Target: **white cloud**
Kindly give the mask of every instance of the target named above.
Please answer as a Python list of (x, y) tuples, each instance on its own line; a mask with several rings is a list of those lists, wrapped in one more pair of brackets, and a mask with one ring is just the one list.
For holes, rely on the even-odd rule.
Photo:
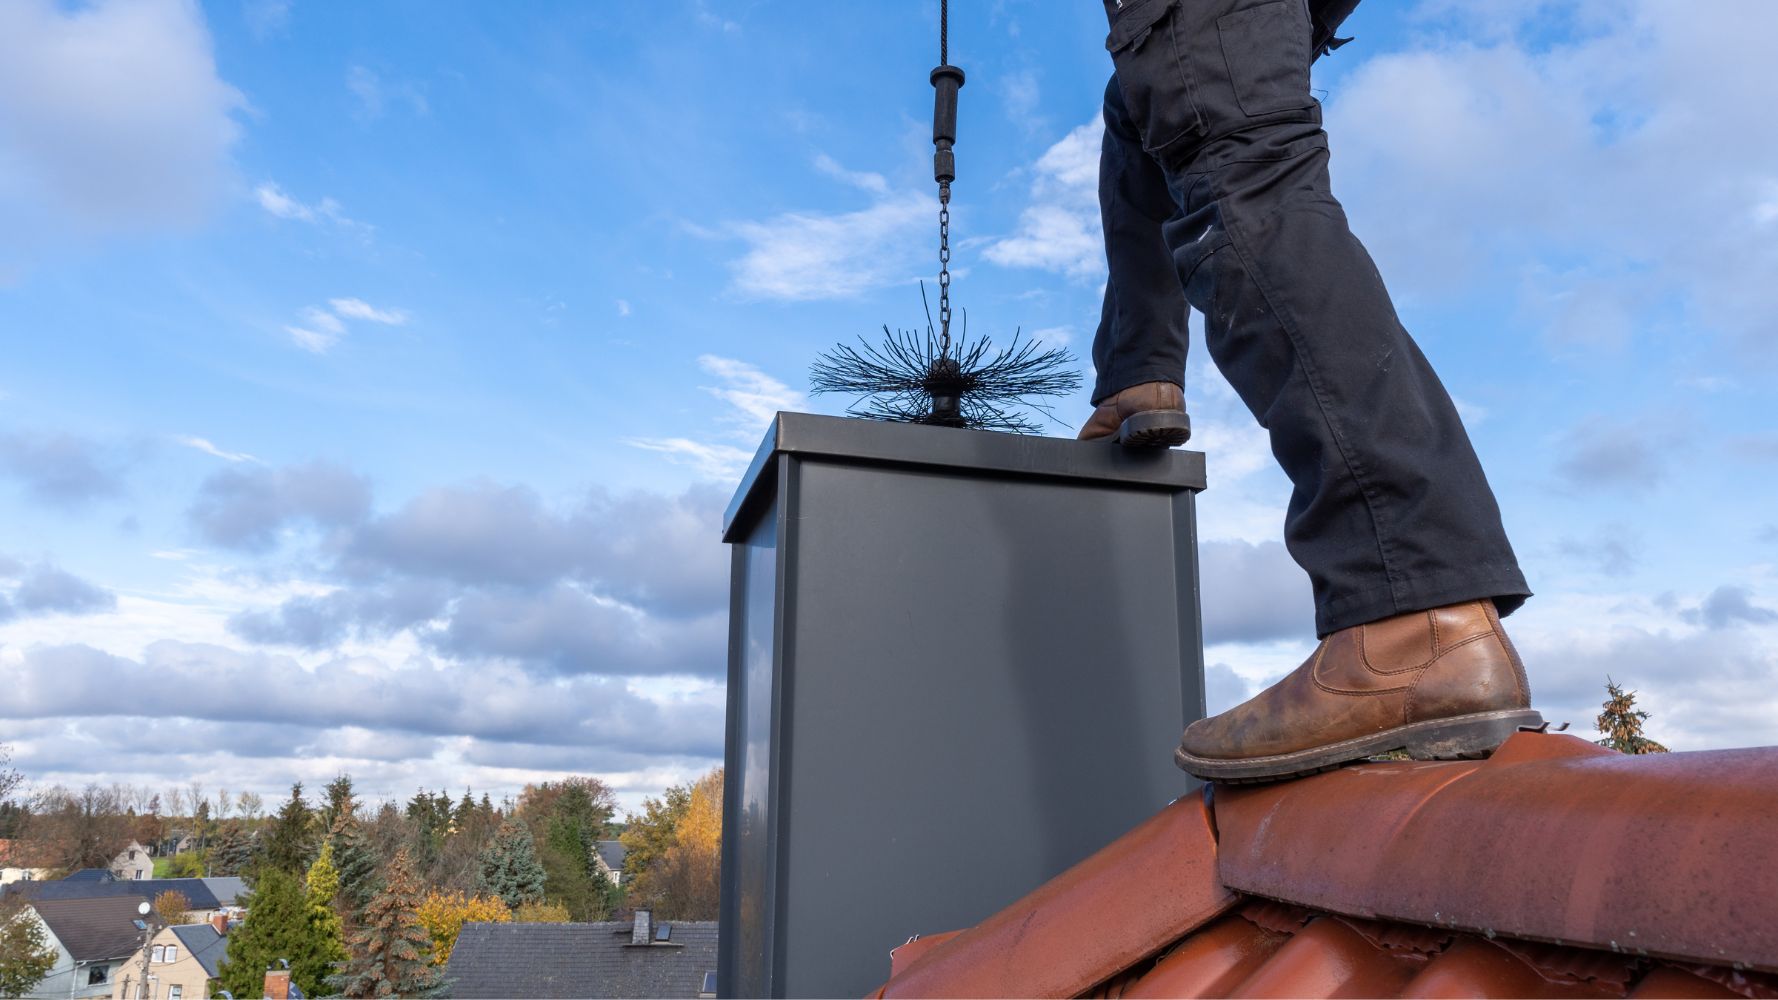
[(293, 326), (284, 326), (284, 330), (292, 339), (295, 344), (305, 350), (318, 354), (325, 354), (337, 341), (340, 335)]
[(257, 458), (252, 455), (242, 452), (232, 452), (221, 449), (207, 439), (200, 437), (188, 435), (176, 435), (174, 440), (183, 445), (230, 462), (258, 462)]
[[(711, 434), (701, 439), (682, 437), (631, 439), (629, 445), (666, 455), (670, 461), (691, 466), (707, 478), (725, 481), (737, 480), (750, 463), (761, 433), (778, 412), (806, 409), (806, 396), (747, 362), (705, 354), (698, 359), (701, 370), (722, 380), (720, 385), (702, 387), (705, 392), (729, 405), (729, 410), (719, 416)], [(711, 437), (737, 442), (732, 444)]]
[(409, 317), (405, 310), (397, 309), (380, 309), (360, 299), (354, 298), (335, 298), (329, 300), (330, 307), (341, 317), (363, 320), (388, 325), (404, 325)]
[(274, 182), (265, 182), (256, 187), (254, 192), (257, 202), (265, 211), (279, 218), (296, 219), (303, 221), (313, 221), (315, 214), (312, 209), (290, 197)]
[(821, 153), (814, 161), (816, 168), (823, 173), (872, 194), (883, 195), (888, 193), (888, 185), (886, 179), (879, 173), (854, 171), (848, 170), (826, 153)]
[(1029, 204), (1022, 210), (1015, 233), (989, 245), (984, 254), (989, 260), (1006, 267), (1029, 267), (1062, 273), (1082, 280), (1099, 280), (1105, 272), (1103, 241), (1099, 218), (1097, 179), (1102, 122), (1097, 116), (1050, 147), (1035, 163)]
[(285, 191), (276, 182), (266, 181), (255, 187), (253, 194), (256, 202), (264, 210), (275, 217), (311, 223), (328, 222), (345, 229), (358, 231), (362, 235), (368, 235), (375, 228), (345, 215), (340, 204), (332, 197), (324, 197), (313, 205), (304, 203)]
[(615, 303), (617, 314), (621, 317), (627, 317), (631, 315), (632, 309), (631, 305), (626, 299), (617, 299)]
[(790, 212), (763, 221), (734, 224), (730, 231), (749, 245), (743, 256), (731, 264), (736, 290), (749, 297), (795, 301), (851, 298), (877, 288), (911, 281), (920, 272), (921, 238), (929, 224), (934, 224), (935, 210), (927, 195), (907, 192), (885, 196), (867, 209), (834, 214)]
[(317, 354), (327, 353), (345, 334), (348, 328), (341, 318), (391, 325), (403, 325), (409, 320), (409, 314), (405, 309), (379, 308), (358, 298), (335, 298), (328, 301), (331, 311), (312, 306), (304, 307), (300, 312), (301, 326), (285, 326), (284, 330), (299, 347)]
[(226, 191), (231, 174), (230, 153), (240, 131), (233, 115), (246, 104), (241, 94), (218, 76), (211, 39), (198, 5), (180, 0), (108, 0), (75, 6), (48, 0), (12, 0), (0, 4), (0, 164), (0, 230), (9, 234), (0, 256), (0, 271), (23, 265), (51, 239), (194, 225), (204, 219)]

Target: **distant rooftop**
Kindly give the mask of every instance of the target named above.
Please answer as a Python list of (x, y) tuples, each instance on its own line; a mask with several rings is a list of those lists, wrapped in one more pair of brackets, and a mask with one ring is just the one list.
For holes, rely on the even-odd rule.
[(649, 945), (632, 945), (633, 922), (560, 923), (473, 923), (465, 926), (453, 948), (446, 972), (449, 996), (460, 998), (569, 998), (573, 997), (696, 998), (705, 984), (706, 974), (716, 970), (717, 923), (713, 922), (660, 922), (655, 923)]

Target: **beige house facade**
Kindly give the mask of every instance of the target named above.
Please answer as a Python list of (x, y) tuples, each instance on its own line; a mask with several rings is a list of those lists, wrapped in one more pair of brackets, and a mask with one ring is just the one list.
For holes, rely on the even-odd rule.
[(140, 880), (153, 878), (153, 859), (148, 849), (133, 839), (111, 863), (110, 869), (115, 876), (122, 880)]
[(163, 927), (115, 973), (113, 1000), (205, 1000), (209, 994), (210, 983), (218, 975), (218, 967), (226, 951), (226, 936), (217, 929), (219, 924), (226, 928), (226, 919), (219, 916), (211, 922)]

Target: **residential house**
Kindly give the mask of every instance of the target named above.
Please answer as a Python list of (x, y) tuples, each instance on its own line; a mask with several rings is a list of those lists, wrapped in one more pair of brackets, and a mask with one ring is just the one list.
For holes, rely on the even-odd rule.
[(21, 881), (45, 879), (52, 873), (52, 868), (43, 864), (39, 846), (29, 841), (13, 839), (0, 839), (0, 887)]
[(566, 923), (470, 923), (461, 930), (446, 969), (448, 995), (459, 998), (525, 997), (530, 998), (691, 998), (715, 996), (717, 922), (654, 922), (649, 910), (637, 910), (630, 922)]
[(81, 1000), (87, 998), (112, 996), (113, 986), (129, 957), (141, 946), (147, 927), (138, 910), (141, 900), (133, 895), (98, 898), (32, 901), (28, 910), (43, 926), (57, 957), (48, 976), (24, 996), (41, 1000)]
[[(219, 976), (218, 967), (226, 952), (227, 917), (218, 913), (210, 922), (163, 926), (146, 945), (136, 951), (117, 974), (115, 991), (110, 995), (118, 1000), (205, 1000), (209, 995), (209, 984)], [(149, 988), (143, 990), (144, 974)]]
[(596, 842), (594, 857), (595, 866), (606, 875), (613, 885), (621, 885), (623, 877), (623, 864), (628, 851), (620, 840), (601, 840)]
[(136, 840), (132, 840), (111, 862), (110, 871), (121, 880), (139, 880), (153, 878), (153, 859), (150, 851)]
[(156, 855), (167, 857), (197, 849), (199, 845), (197, 838), (192, 834), (183, 830), (174, 830), (154, 845)]
[(16, 882), (0, 891), (32, 900), (110, 898), (127, 898), (152, 902), (165, 891), (175, 891), (185, 896), (191, 920), (206, 920), (218, 913), (237, 918), (243, 913), (239, 900), (246, 892), (244, 881), (236, 877), (120, 880), (102, 868), (77, 872), (65, 879)]

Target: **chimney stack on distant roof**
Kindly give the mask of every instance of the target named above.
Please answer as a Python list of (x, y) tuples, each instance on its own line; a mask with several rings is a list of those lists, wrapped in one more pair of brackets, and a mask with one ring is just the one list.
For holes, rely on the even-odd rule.
[(209, 922), (219, 935), (226, 935), (228, 931), (228, 917), (226, 912), (218, 911), (209, 917)]
[(647, 909), (638, 909), (634, 911), (632, 934), (630, 945), (635, 946), (646, 946), (651, 944), (653, 939), (653, 924), (651, 911)]
[(289, 1000), (291, 972), (287, 967), (277, 969), (268, 969), (265, 974), (263, 995), (266, 1000)]

